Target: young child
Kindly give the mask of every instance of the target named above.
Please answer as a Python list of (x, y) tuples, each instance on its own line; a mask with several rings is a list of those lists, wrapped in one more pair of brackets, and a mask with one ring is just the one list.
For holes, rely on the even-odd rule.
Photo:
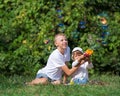
[[(87, 83), (89, 79), (88, 74), (88, 69), (93, 68), (93, 65), (90, 60), (90, 56), (86, 57), (85, 58), (85, 59), (80, 62), (82, 63), (76, 72), (72, 74), (72, 78), (70, 82), (71, 86), (73, 84), (86, 84)], [(75, 59), (79, 58), (77, 57), (83, 55), (83, 51), (82, 48), (78, 47), (75, 47), (72, 51), (72, 58), (74, 62), (72, 63), (72, 67), (76, 66), (76, 65), (78, 61)]]
[[(70, 48), (68, 46), (68, 42), (66, 37), (65, 34), (61, 33), (60, 33), (56, 35), (55, 36), (54, 43), (56, 47), (56, 48), (50, 55), (47, 62), (46, 66), (38, 71), (35, 79), (30, 82), (26, 82), (26, 84), (30, 85), (43, 84), (47, 84), (49, 82), (53, 84), (61, 84), (61, 80), (63, 72), (69, 76), (72, 74), (79, 68), (80, 64), (77, 64), (79, 65), (72, 67), (70, 70), (66, 64), (66, 61), (67, 63), (70, 59)], [(82, 56), (78, 56), (78, 58), (77, 58), (80, 63), (83, 58), (84, 60), (84, 55), (80, 55)]]

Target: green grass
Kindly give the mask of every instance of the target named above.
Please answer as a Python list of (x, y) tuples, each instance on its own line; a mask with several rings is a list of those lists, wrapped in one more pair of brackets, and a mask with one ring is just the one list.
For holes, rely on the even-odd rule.
[(16, 76), (4, 77), (6, 76), (0, 76), (0, 96), (120, 96), (120, 77), (118, 76), (111, 76), (105, 75), (99, 76), (95, 75), (89, 78), (92, 80), (98, 80), (104, 82), (104, 85), (98, 84), (86, 84), (85, 86), (79, 85), (67, 85), (69, 86), (61, 85), (56, 85), (56, 86), (49, 84), (50, 85), (45, 85), (29, 86), (25, 86), (24, 83), (25, 81), (29, 81), (33, 79), (32, 77)]

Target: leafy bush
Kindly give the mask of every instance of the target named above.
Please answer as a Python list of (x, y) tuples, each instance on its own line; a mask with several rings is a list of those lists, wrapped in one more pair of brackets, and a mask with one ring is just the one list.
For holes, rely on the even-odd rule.
[[(45, 65), (47, 61), (49, 54), (56, 48), (53, 44), (53, 38), (56, 33), (62, 32), (66, 34), (68, 38), (70, 48), (72, 49), (73, 47), (78, 46), (82, 47), (85, 51), (88, 48), (94, 48), (94, 53), (92, 57), (93, 64), (95, 65), (95, 71), (102, 73), (103, 72), (108, 72), (112, 73), (119, 74), (120, 70), (120, 61), (119, 56), (120, 50), (119, 30), (120, 30), (119, 25), (120, 21), (119, 17), (120, 15), (119, 10), (120, 12), (120, 6), (117, 0), (112, 1), (94, 0), (93, 1), (89, 0), (75, 0), (74, 2), (70, 0), (48, 0), (50, 1), (44, 0), (35, 0), (37, 1), (29, 0), (26, 1), (22, 0), (1, 0), (0, 3), (0, 52), (0, 71), (5, 74), (35, 74), (37, 70)], [(103, 17), (108, 22), (105, 24), (101, 24)]]

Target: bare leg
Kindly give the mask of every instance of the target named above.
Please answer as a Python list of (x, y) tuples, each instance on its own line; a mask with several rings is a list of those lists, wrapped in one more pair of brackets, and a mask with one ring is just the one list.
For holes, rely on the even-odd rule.
[(33, 80), (30, 82), (25, 83), (28, 85), (32, 85), (43, 84), (47, 84), (48, 83), (48, 79), (46, 78), (37, 78)]
[(68, 77), (64, 72), (63, 81), (62, 83), (65, 84), (67, 83), (67, 79)]

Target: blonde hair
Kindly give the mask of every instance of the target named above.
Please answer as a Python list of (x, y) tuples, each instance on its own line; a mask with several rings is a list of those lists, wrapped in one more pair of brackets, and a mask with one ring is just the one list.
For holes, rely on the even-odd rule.
[(57, 37), (60, 36), (65, 36), (65, 37), (67, 36), (63, 33), (59, 33), (55, 35), (54, 42), (56, 42)]

